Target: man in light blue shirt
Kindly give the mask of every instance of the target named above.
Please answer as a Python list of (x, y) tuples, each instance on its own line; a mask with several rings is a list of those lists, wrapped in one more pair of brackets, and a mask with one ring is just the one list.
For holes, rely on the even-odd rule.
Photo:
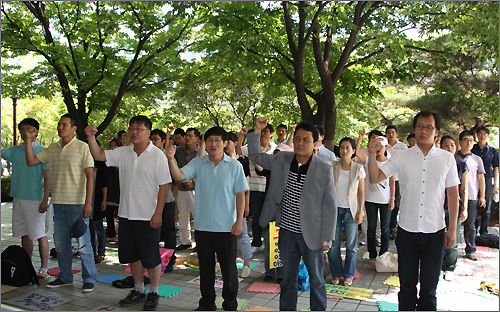
[[(49, 245), (45, 230), (45, 213), (48, 207), (48, 200), (50, 188), (49, 177), (49, 164), (41, 164), (34, 166), (28, 166), (26, 161), (25, 150), (25, 143), (23, 143), (1, 151), (1, 156), (12, 163), (13, 167), (10, 196), (14, 198), (12, 218), (13, 237), (21, 237), (22, 241), (22, 246), (32, 258), (33, 248), (33, 240), (38, 240), (41, 265), (38, 275), (43, 278), (48, 277), (47, 268), (49, 252)], [(38, 133), (39, 127), (39, 123), (34, 119), (28, 118), (23, 120), (17, 125), (22, 139), (25, 140), (27, 131), (32, 132), (34, 131)], [(31, 144), (35, 154), (41, 151), (45, 148), (35, 140)], [(42, 181), (46, 181), (42, 189)]]
[(325, 136), (325, 130), (322, 126), (316, 125), (316, 129), (317, 128), (319, 133), (318, 144), (319, 147), (317, 151), (317, 155), (316, 155), (321, 161), (326, 162), (331, 161), (335, 161), (338, 159), (337, 158), (334, 152), (330, 150), (323, 145), (323, 141)]
[(181, 169), (178, 168), (174, 158), (175, 150), (170, 146), (167, 155), (171, 173), (175, 181), (196, 179), (195, 212), (194, 225), (200, 270), (200, 288), (202, 297), (199, 301), (199, 310), (215, 310), (215, 291), (214, 287), (215, 277), (215, 256), (216, 252), (223, 274), (223, 289), (222, 293), (224, 310), (237, 311), (238, 276), (236, 267), (237, 237), (242, 231), (242, 226), (245, 204), (244, 192), (249, 190), (242, 166), (238, 161), (224, 154), (224, 148), (227, 144), (228, 136), (225, 130), (220, 127), (214, 127), (205, 132), (205, 138), (208, 155), (194, 159)]

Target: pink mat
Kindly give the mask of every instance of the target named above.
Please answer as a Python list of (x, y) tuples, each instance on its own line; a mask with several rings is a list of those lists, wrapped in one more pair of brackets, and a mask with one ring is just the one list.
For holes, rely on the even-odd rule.
[(455, 275), (460, 276), (473, 276), (474, 274), (473, 269), (470, 267), (458, 267), (458, 268), (454, 270)]
[[(162, 276), (174, 252), (174, 250), (173, 249), (159, 248), (160, 255), (162, 263), (161, 264), (161, 274)], [(131, 269), (130, 264), (126, 267), (125, 271), (127, 272), (131, 272)], [(148, 271), (146, 268), (144, 271), (145, 276), (146, 275), (148, 275)]]
[(358, 270), (355, 270), (355, 276), (354, 274), (353, 279), (360, 279), (361, 277), (361, 275)]
[(273, 294), (277, 293), (280, 288), (280, 284), (264, 283), (255, 282), (251, 284), (251, 285), (247, 290), (248, 292), (252, 292), (263, 293)]
[(331, 295), (327, 295), (327, 299), (341, 300), (345, 299), (343, 297), (339, 297)]
[[(54, 276), (58, 276), (60, 272), (60, 271), (59, 267), (56, 267), (52, 268), (47, 270), (49, 271), (47, 271), (49, 275)], [(80, 270), (72, 269), (72, 274), (74, 274), (80, 272)]]
[(476, 251), (490, 251), (489, 247), (487, 246), (476, 246)]
[(477, 257), (480, 258), (496, 258), (497, 256), (497, 254), (493, 252), (489, 251), (477, 251), (476, 254)]

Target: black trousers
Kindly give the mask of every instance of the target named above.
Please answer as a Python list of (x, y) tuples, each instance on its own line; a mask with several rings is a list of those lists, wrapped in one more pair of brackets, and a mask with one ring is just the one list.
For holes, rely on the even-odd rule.
[(392, 229), (396, 229), (398, 225), (397, 219), (399, 211), (401, 198), (400, 193), (400, 188), (399, 181), (395, 181), (395, 207), (392, 211), (391, 214), (390, 227), (391, 231)]
[(176, 235), (174, 218), (175, 210), (175, 202), (165, 203), (162, 215), (162, 220), (160, 241), (164, 241), (164, 247), (168, 249), (174, 249), (174, 254), (171, 258), (168, 266), (174, 265), (176, 260), (175, 252), (176, 248)]
[[(398, 228), (396, 243), (398, 254), (398, 265), (400, 282), (401, 286), (398, 294), (399, 310), (404, 311), (416, 310), (423, 311), (437, 311), (436, 291), (441, 269), (444, 251), (444, 244), (445, 228), (435, 233), (417, 233), (405, 231), (400, 226)], [(416, 286), (420, 279), (420, 292), (417, 299), (417, 291)]]
[(107, 205), (106, 210), (106, 223), (107, 221), (106, 236), (109, 238), (115, 238), (117, 234), (114, 221), (117, 215), (118, 206), (113, 206)]
[(200, 273), (200, 284), (201, 298), (199, 301), (199, 307), (212, 307), (215, 303), (216, 294), (214, 289), (215, 277), (215, 254), (217, 254), (217, 258), (220, 265), (223, 278), (223, 287), (222, 296), (224, 300), (222, 307), (227, 311), (236, 311), (237, 307), (238, 277), (236, 264), (237, 244), (237, 236), (227, 232), (217, 232), (195, 231), (196, 243), (198, 254)]

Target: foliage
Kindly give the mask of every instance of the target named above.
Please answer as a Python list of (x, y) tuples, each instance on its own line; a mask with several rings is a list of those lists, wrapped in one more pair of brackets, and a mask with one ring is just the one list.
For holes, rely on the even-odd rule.
[(11, 201), (12, 201), (12, 197), (10, 197), (11, 175), (7, 176), (1, 176), (1, 196), (2, 202)]

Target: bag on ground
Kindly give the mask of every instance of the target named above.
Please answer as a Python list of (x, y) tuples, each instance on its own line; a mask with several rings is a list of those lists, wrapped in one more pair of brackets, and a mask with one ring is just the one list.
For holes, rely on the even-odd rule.
[(397, 254), (393, 254), (390, 252), (385, 252), (385, 253), (376, 258), (375, 267), (377, 272), (398, 272), (398, 256)]
[(35, 284), (39, 284), (37, 275), (30, 258), (25, 249), (17, 245), (11, 245), (1, 253), (1, 280), (2, 284), (18, 287), (26, 285), (30, 283)]

